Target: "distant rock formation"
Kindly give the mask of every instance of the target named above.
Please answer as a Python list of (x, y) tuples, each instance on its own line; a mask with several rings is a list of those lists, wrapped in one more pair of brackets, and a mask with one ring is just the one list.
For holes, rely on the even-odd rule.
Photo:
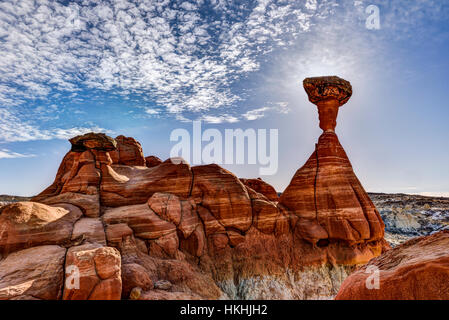
[[(32, 297), (39, 299), (219, 299), (326, 299), (334, 297), (342, 282), (355, 266), (363, 264), (387, 249), (383, 236), (382, 220), (354, 174), (351, 166), (334, 132), (338, 107), (349, 99), (351, 92), (349, 83), (336, 77), (305, 80), (304, 85), (311, 99), (317, 103), (320, 115), (320, 124), (325, 132), (320, 138), (316, 151), (305, 165), (297, 172), (288, 188), (279, 199), (274, 187), (259, 179), (241, 179), (216, 164), (192, 167), (183, 161), (161, 160), (156, 157), (144, 157), (140, 144), (132, 138), (121, 136), (114, 139), (102, 134), (91, 133), (71, 139), (72, 148), (63, 159), (53, 184), (29, 202), (10, 205), (1, 209), (0, 253), (4, 256), (0, 263), (0, 299), (24, 299)], [(76, 266), (81, 272), (80, 289), (68, 288), (63, 280), (71, 275), (67, 269)], [(20, 270), (31, 267), (40, 271), (44, 279), (37, 272), (12, 274), (13, 262)], [(28, 289), (20, 285), (25, 281), (35, 281), (37, 287)], [(45, 257), (29, 263), (29, 258), (41, 254)], [(42, 293), (47, 285), (50, 293), (46, 295)]]
[(412, 238), (419, 236), (426, 236), (444, 230), (449, 230), (449, 198), (439, 197), (433, 197), (417, 195), (397, 194), (382, 194), (370, 193), (370, 197), (378, 209), (385, 224), (385, 238), (392, 246), (396, 246)]
[[(340, 300), (449, 300), (449, 231), (445, 230), (429, 236), (412, 239), (372, 260), (365, 266), (347, 278), (343, 284), (336, 298)], [(373, 275), (375, 270), (378, 270), (379, 280), (377, 288), (375, 285)]]
[(9, 195), (0, 195), (0, 209), (2, 206), (9, 205), (7, 204), (23, 201), (28, 201), (32, 198), (30, 197), (13, 196)]

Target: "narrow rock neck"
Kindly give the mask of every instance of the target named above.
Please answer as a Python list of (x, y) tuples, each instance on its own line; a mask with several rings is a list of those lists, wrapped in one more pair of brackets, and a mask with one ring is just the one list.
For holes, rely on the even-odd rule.
[(337, 124), (336, 120), (338, 115), (338, 112), (340, 105), (339, 101), (335, 99), (327, 99), (329, 100), (324, 100), (317, 103), (318, 110), (320, 123), (320, 128), (325, 132), (334, 132)]

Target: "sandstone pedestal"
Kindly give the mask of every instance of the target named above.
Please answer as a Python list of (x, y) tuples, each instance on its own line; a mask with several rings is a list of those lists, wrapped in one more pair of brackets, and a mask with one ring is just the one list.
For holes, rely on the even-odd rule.
[[(369, 246), (374, 256), (378, 255), (381, 251), (383, 246), (384, 224), (379, 214), (354, 173), (350, 162), (335, 133), (336, 121), (339, 107), (348, 101), (352, 93), (352, 88), (349, 82), (337, 77), (321, 77), (304, 79), (304, 87), (309, 96), (309, 100), (318, 106), (320, 127), (324, 132), (320, 137), (314, 152), (304, 166), (297, 171), (289, 185), (280, 198), (280, 203), (286, 207), (298, 217), (297, 225), (300, 236), (314, 245), (325, 247), (332, 243), (337, 243), (343, 246)], [(354, 263), (365, 263), (370, 257), (365, 254), (355, 258)], [(345, 260), (343, 252), (340, 260)]]

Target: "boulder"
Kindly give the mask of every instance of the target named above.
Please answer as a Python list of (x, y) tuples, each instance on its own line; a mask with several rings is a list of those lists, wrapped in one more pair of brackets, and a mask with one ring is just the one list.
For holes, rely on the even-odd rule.
[(112, 138), (102, 133), (95, 133), (91, 132), (83, 135), (77, 136), (69, 140), (72, 145), (71, 151), (76, 152), (83, 152), (89, 149), (94, 149), (104, 151), (114, 151), (117, 147), (117, 142)]
[(141, 290), (146, 291), (153, 289), (153, 283), (146, 269), (140, 265), (135, 263), (130, 264), (126, 264), (122, 265), (122, 297), (126, 298), (130, 297), (132, 290), (137, 287), (141, 288)]
[(82, 236), (84, 240), (94, 243), (95, 242), (105, 246), (106, 242), (105, 232), (101, 220), (97, 218), (82, 218), (75, 223), (72, 235), (72, 240), (77, 239)]
[(163, 161), (159, 158), (155, 156), (149, 156), (145, 158), (146, 161), (146, 165), (149, 169), (150, 168), (160, 165)]
[(117, 149), (109, 153), (114, 164), (117, 164), (133, 166), (145, 166), (146, 162), (143, 153), (141, 145), (138, 141), (131, 137), (126, 137), (122, 135), (116, 137), (115, 140), (117, 144)]
[(64, 260), (67, 249), (54, 245), (46, 245), (26, 249), (12, 253), (4, 259), (0, 261), (0, 300), (15, 299), (27, 299), (31, 298), (35, 299), (52, 300), (60, 299), (62, 290), (64, 273)]
[(63, 295), (63, 300), (120, 300), (122, 290), (121, 269), (121, 258), (118, 250), (111, 247), (104, 247), (98, 244), (87, 243), (83, 245), (72, 247), (68, 250), (65, 264), (66, 270), (72, 271), (66, 274), (66, 278)]
[(63, 244), (70, 241), (74, 224), (82, 215), (81, 211), (76, 207), (66, 204), (57, 207), (53, 207), (43, 204), (32, 202), (18, 202), (6, 206), (1, 209), (0, 220), (0, 252), (6, 253), (35, 246), (54, 244)]
[(145, 239), (156, 239), (160, 237), (176, 231), (176, 226), (172, 223), (160, 218), (154, 211), (149, 208), (148, 204), (142, 204), (144, 205), (125, 206), (108, 209), (103, 216), (103, 220), (106, 225), (111, 225), (124, 223), (130, 227), (133, 231), (135, 236)]
[(240, 181), (245, 185), (257, 192), (264, 195), (268, 200), (276, 202), (279, 201), (279, 197), (275, 189), (270, 185), (264, 181), (260, 178), (256, 179), (245, 179), (241, 178)]
[(342, 285), (336, 298), (338, 300), (449, 300), (449, 231), (443, 231), (429, 236), (412, 239), (372, 260), (367, 264), (349, 276)]
[(237, 177), (228, 171), (215, 164), (210, 165), (192, 167), (194, 179), (192, 195), (196, 203), (201, 203), (203, 207), (207, 208), (211, 213), (223, 226), (228, 227), (235, 228), (243, 232), (250, 228), (252, 221), (252, 212), (251, 201), (245, 187)]

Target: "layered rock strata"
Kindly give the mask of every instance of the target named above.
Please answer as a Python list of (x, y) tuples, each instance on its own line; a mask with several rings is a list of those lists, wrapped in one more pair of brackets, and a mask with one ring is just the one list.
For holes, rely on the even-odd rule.
[(377, 210), (354, 173), (350, 162), (334, 131), (339, 107), (348, 101), (352, 93), (351, 85), (346, 81), (337, 77), (322, 77), (320, 78), (311, 78), (304, 80), (304, 87), (309, 96), (309, 100), (317, 105), (319, 113), (320, 125), (324, 132), (319, 139), (314, 152), (306, 163), (296, 172), (289, 185), (278, 201), (298, 217), (297, 226), (300, 236), (311, 244), (321, 247), (333, 245), (342, 249), (334, 252), (334, 259), (339, 263), (361, 264), (378, 255), (389, 246), (384, 242), (384, 224)]
[[(259, 179), (241, 179), (216, 164), (192, 167), (184, 161), (162, 161), (155, 157), (144, 157), (139, 143), (133, 139), (120, 136), (114, 139), (104, 135), (91, 133), (71, 139), (72, 149), (63, 159), (53, 184), (33, 199), (34, 202), (11, 205), (1, 208), (0, 248), (3, 258), (0, 263), (26, 265), (28, 258), (43, 250), (54, 253), (54, 263), (46, 265), (36, 261), (37, 268), (56, 277), (49, 288), (55, 288), (47, 297), (33, 288), (23, 289), (25, 278), (10, 276), (9, 267), (0, 269), (0, 298), (7, 299), (30, 297), (41, 299), (215, 299), (326, 299), (335, 296), (341, 283), (355, 266), (365, 263), (386, 248), (383, 239), (383, 223), (359, 182), (333, 130), (336, 117), (335, 107), (350, 99), (350, 86), (346, 81), (331, 78), (304, 82), (306, 89), (314, 101), (318, 101), (322, 126), (326, 131), (320, 139), (316, 151), (305, 165), (297, 172), (288, 188), (280, 198), (272, 186)], [(62, 278), (71, 279), (73, 269), (79, 271), (80, 289), (69, 288)]]
[(370, 261), (367, 265), (360, 269), (345, 280), (336, 298), (340, 300), (449, 300), (449, 231), (445, 230), (429, 236), (416, 238), (408, 241), (380, 256)]

